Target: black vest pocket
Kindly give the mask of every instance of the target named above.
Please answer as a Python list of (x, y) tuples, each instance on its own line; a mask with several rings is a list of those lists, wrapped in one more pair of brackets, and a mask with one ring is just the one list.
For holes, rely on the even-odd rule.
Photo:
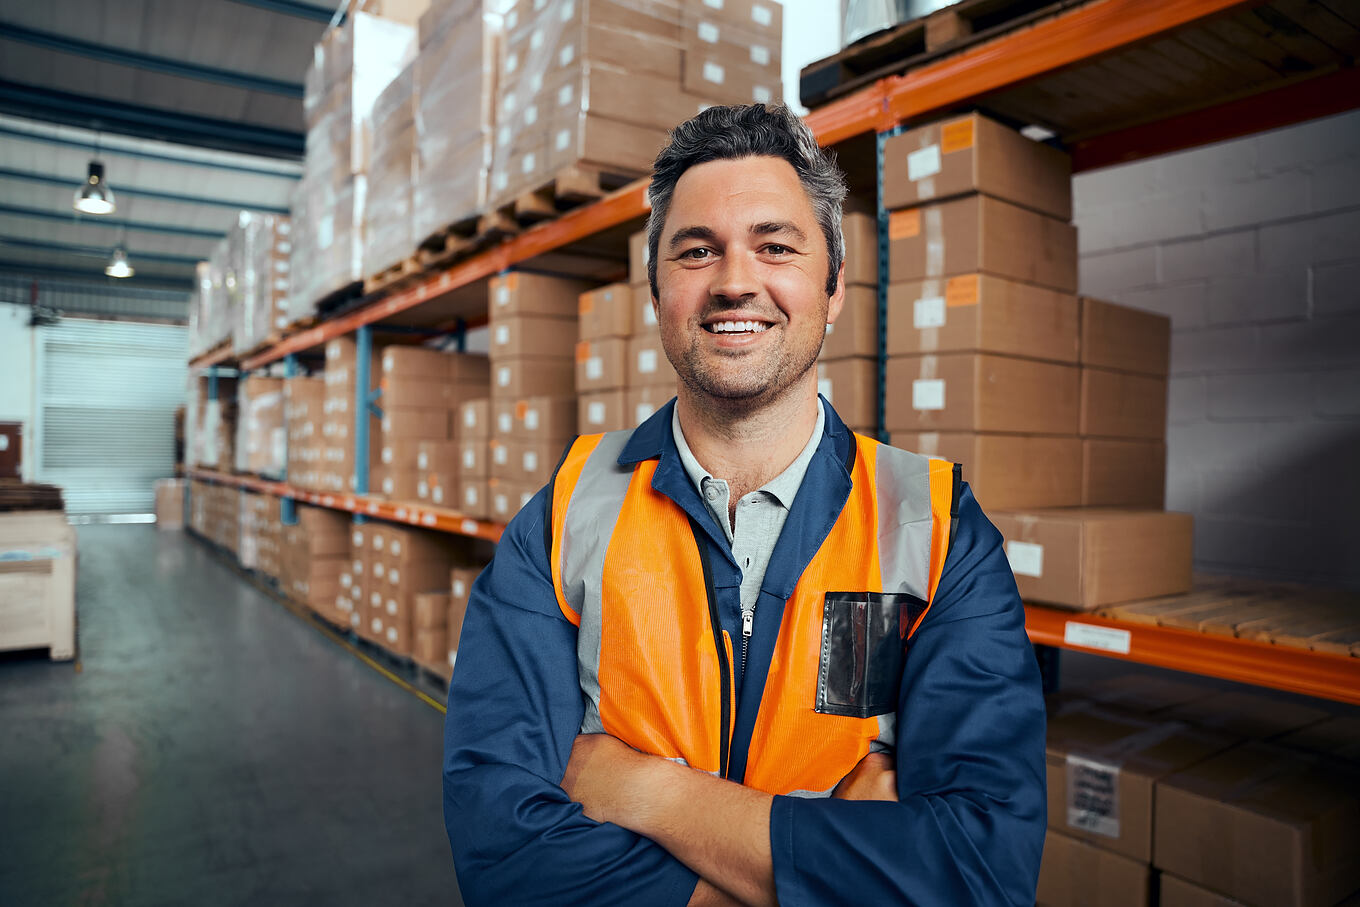
[(895, 712), (905, 659), (908, 633), (913, 622), (925, 609), (926, 603), (917, 597), (902, 593), (829, 592), (825, 596), (817, 693), (816, 711), (820, 713), (863, 718)]

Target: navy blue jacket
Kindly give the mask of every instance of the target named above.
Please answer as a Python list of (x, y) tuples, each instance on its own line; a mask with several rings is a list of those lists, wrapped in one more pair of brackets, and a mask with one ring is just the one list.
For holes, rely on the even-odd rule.
[[(769, 834), (778, 896), (782, 905), (871, 904), (968, 905), (1033, 904), (1046, 821), (1044, 756), (1045, 716), (1036, 662), (1025, 633), (1023, 611), (1001, 540), (965, 484), (955, 539), (928, 614), (913, 638), (899, 692), (896, 763), (900, 801), (896, 803), (774, 797)], [(546, 494), (541, 490), (508, 525), (492, 563), (474, 583), (450, 689), (443, 771), (445, 820), (464, 901), (473, 904), (686, 904), (698, 877), (657, 844), (615, 825), (595, 823), (559, 787), (585, 710), (577, 674), (577, 628), (560, 613), (553, 590), (545, 538)], [(845, 503), (850, 485), (844, 464), (852, 436), (826, 400), (826, 430), (774, 550), (756, 611), (747, 681), (739, 676), (732, 765), (743, 764), (783, 606), (779, 591), (791, 590)], [(671, 431), (672, 401), (635, 431), (618, 460), (624, 464), (660, 457), (652, 485), (706, 527), (721, 617), (733, 639), (740, 631), (740, 568), (682, 465)]]

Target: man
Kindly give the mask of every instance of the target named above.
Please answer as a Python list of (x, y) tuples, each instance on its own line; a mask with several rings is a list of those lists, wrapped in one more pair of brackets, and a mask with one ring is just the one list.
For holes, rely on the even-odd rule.
[(999, 538), (951, 464), (898, 451), (849, 432), (817, 390), (815, 360), (844, 297), (840, 221), (844, 180), (804, 125), (783, 107), (712, 108), (677, 128), (657, 160), (650, 192), (649, 277), (664, 347), (680, 378), (678, 398), (635, 430), (577, 439), (550, 484), (510, 523), (491, 566), (474, 585), (450, 692), (444, 770), (445, 816), (463, 896), (468, 903), (621, 904), (1032, 904), (1045, 825), (1042, 699), (1019, 600)]

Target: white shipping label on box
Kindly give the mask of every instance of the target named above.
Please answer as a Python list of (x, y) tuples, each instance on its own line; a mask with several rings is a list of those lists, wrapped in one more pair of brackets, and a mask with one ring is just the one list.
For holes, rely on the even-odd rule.
[(932, 144), (907, 155), (908, 173), (909, 179), (914, 182), (934, 175), (939, 173), (941, 169), (941, 162), (940, 145)]
[(700, 21), (697, 26), (697, 35), (700, 40), (707, 43), (717, 43), (720, 39), (720, 31), (717, 25), (706, 21)]
[(381, 619), (377, 617), (371, 618), (371, 628), (372, 632), (380, 634), (382, 632), (383, 626)]
[(497, 325), (495, 332), (495, 345), (502, 346), (509, 344), (510, 340), (510, 330), (508, 325)]
[(526, 107), (524, 111), (524, 121), (526, 126), (534, 125), (538, 119), (538, 112), (537, 105), (531, 104)]
[(465, 504), (472, 507), (477, 506), (479, 501), (479, 492), (476, 486), (470, 485), (465, 488)]
[(575, 99), (574, 88), (574, 84), (567, 84), (558, 89), (557, 101), (558, 107), (567, 107), (572, 105)]
[(497, 369), (497, 382), (499, 387), (509, 387), (512, 377), (512, 371), (510, 367), (503, 366)]
[(508, 463), (508, 448), (503, 445), (496, 445), (493, 449), (493, 461), (498, 465), (504, 465)]
[(537, 452), (530, 450), (524, 452), (523, 459), (523, 467), (525, 471), (531, 473), (537, 470), (538, 466)]
[(392, 568), (389, 572), (388, 578), (390, 583), (394, 585), (400, 585), (400, 571), (396, 568)]
[(386, 632), (389, 643), (395, 644), (398, 639), (398, 630), (394, 627), (388, 627)]
[(756, 24), (767, 27), (772, 23), (773, 18), (771, 9), (765, 5), (759, 4), (755, 4), (752, 8), (751, 15), (752, 19)]
[(602, 357), (596, 356), (592, 356), (587, 359), (586, 364), (586, 377), (590, 380), (598, 380), (602, 378), (604, 371)]
[(524, 416), (525, 428), (530, 431), (534, 431), (538, 429), (540, 421), (538, 412), (536, 408), (527, 408)]
[(429, 486), (427, 480), (421, 478), (417, 483), (417, 495), (419, 499), (424, 500), (429, 499)]
[(471, 408), (464, 409), (464, 425), (469, 428), (475, 428), (477, 424), (476, 410)]
[(752, 100), (757, 103), (764, 104), (770, 103), (773, 98), (773, 92), (769, 88), (762, 86), (753, 87)]
[(442, 504), (444, 501), (444, 494), (442, 486), (434, 486), (430, 492), (430, 499), (437, 504)]
[(513, 430), (513, 417), (511, 413), (505, 412), (498, 413), (497, 424), (498, 431), (502, 434), (510, 434)]
[(651, 349), (645, 349), (638, 352), (638, 367), (639, 371), (645, 374), (653, 373), (657, 371), (657, 354), (655, 350)]
[(383, 464), (391, 464), (394, 459), (393, 449), (389, 446), (385, 446), (382, 450), (380, 459)]
[(519, 57), (517, 52), (512, 52), (505, 57), (505, 72), (512, 75), (518, 68), (519, 62)]
[(1067, 777), (1067, 824), (1071, 827), (1116, 839), (1120, 836), (1119, 807), (1119, 768), (1113, 764), (1069, 754), (1066, 759)]
[(560, 15), (561, 21), (565, 22), (569, 21), (574, 17), (575, 11), (575, 4), (574, 0), (567, 0), (567, 2), (560, 4)]
[(476, 464), (476, 455), (474, 449), (465, 449), (463, 452), (463, 467), (470, 470), (474, 468)]
[(600, 401), (591, 401), (587, 406), (587, 421), (593, 425), (599, 425), (604, 423), (606, 418), (606, 405)]
[(1073, 621), (1067, 621), (1064, 630), (1064, 644), (1125, 655), (1129, 654), (1131, 647), (1131, 633), (1127, 630), (1111, 627), (1105, 627)]
[(702, 68), (702, 76), (704, 80), (720, 85), (724, 83), (725, 79), (725, 72), (722, 66), (711, 61), (706, 61)]
[(571, 141), (571, 133), (570, 129), (563, 129), (558, 131), (555, 137), (555, 150), (559, 152), (565, 151), (570, 147)]
[(644, 403), (638, 403), (635, 409), (635, 425), (639, 425), (646, 421), (654, 412), (653, 408)]
[(750, 58), (752, 63), (759, 66), (768, 66), (772, 57), (768, 47), (761, 45), (752, 45), (750, 49)]
[(428, 451), (419, 451), (417, 457), (417, 468), (423, 470), (429, 468), (428, 459)]
[(507, 286), (501, 285), (496, 288), (495, 298), (498, 305), (508, 305), (511, 300), (511, 291)]
[(827, 378), (819, 378), (817, 383), (818, 385), (818, 392), (821, 396), (825, 397), (827, 401), (834, 404), (833, 395), (833, 383), (831, 379)]
[(449, 652), (448, 657), (448, 661), (451, 668), (456, 667), (456, 662), (457, 654), (456, 650), (454, 650)]
[(392, 616), (396, 616), (398, 612), (398, 604), (395, 599), (388, 598), (386, 605), (387, 612)]
[(944, 326), (946, 322), (946, 305), (944, 297), (937, 296), (915, 299), (913, 314), (913, 324), (916, 329), (936, 328)]
[(390, 548), (391, 553), (395, 556), (400, 556), (402, 548), (401, 541), (399, 540), (394, 540), (391, 545)]
[(945, 408), (945, 381), (941, 379), (916, 379), (912, 385), (912, 405), (914, 410), (941, 410)]
[(563, 47), (559, 54), (559, 65), (564, 68), (570, 65), (575, 58), (575, 49), (573, 45), (568, 45)]
[(1043, 576), (1043, 546), (1039, 544), (1019, 541), (1006, 541), (1005, 546), (1005, 552), (1013, 573), (1019, 576), (1026, 576), (1038, 578)]
[(380, 562), (374, 565), (374, 576), (381, 579), (385, 574), (385, 566)]
[(451, 589), (452, 593), (455, 598), (460, 598), (465, 597), (468, 593), (465, 581), (461, 579), (458, 579), (453, 581)]

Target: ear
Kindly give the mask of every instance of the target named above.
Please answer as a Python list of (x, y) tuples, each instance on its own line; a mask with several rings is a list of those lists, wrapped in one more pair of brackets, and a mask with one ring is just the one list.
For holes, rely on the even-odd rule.
[(832, 324), (836, 321), (843, 307), (845, 296), (844, 271), (843, 261), (837, 272), (836, 287), (829, 299), (827, 315), (827, 323)]

